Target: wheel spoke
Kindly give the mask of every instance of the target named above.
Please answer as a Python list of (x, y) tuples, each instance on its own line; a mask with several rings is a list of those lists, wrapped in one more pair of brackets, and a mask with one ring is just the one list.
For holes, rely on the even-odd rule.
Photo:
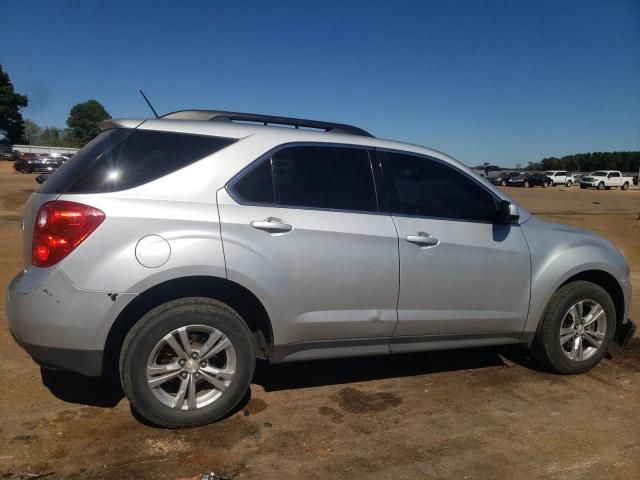
[(596, 305), (585, 320), (584, 322), (584, 326), (588, 326), (600, 319), (600, 317), (604, 314), (604, 310), (600, 305)]
[(232, 346), (231, 342), (226, 338), (222, 340), (216, 345), (212, 348), (203, 356), (199, 359), (203, 361), (206, 360), (212, 356), (226, 349), (227, 348)]
[(205, 373), (228, 380), (232, 379), (235, 372), (224, 370), (219, 369), (209, 366), (206, 367), (201, 369), (200, 372)]
[(157, 375), (165, 373), (173, 372), (182, 368), (177, 362), (161, 365), (155, 364), (147, 367), (147, 371), (148, 375)]
[(584, 305), (584, 301), (579, 301), (574, 307), (577, 311), (577, 321), (580, 321), (583, 317)]
[(578, 336), (576, 340), (578, 345), (577, 344), (577, 349), (576, 356), (578, 361), (579, 361), (583, 360), (584, 355), (582, 337)]
[(191, 356), (192, 352), (191, 345), (190, 341), (188, 337), (187, 328), (183, 327), (178, 329), (178, 334), (180, 338), (182, 345), (187, 356)]
[(172, 372), (161, 375), (148, 380), (148, 383), (151, 388), (155, 388), (176, 377), (182, 372), (178, 370)]
[[(575, 337), (576, 333), (574, 329), (570, 329), (566, 328), (568, 329), (562, 329), (561, 332), (561, 337), (560, 341), (561, 345), (564, 345)], [(562, 332), (566, 330), (568, 332)]]
[(183, 359), (187, 359), (188, 357), (184, 350), (180, 345), (173, 335), (173, 333), (169, 333), (171, 334), (166, 335), (163, 339), (174, 351), (178, 357)]
[(189, 378), (183, 378), (180, 385), (179, 389), (176, 395), (172, 404), (172, 408), (181, 409), (184, 403), (185, 397), (189, 383)]
[(228, 388), (227, 384), (221, 380), (205, 372), (206, 371), (201, 371), (202, 378), (213, 386), (220, 391), (223, 392)]
[(209, 337), (199, 350), (199, 355), (201, 358), (206, 355), (211, 348), (215, 345), (222, 336), (222, 332), (216, 331), (208, 336)]
[(594, 346), (594, 347), (599, 348), (602, 344), (604, 338), (604, 334), (602, 334), (596, 331), (587, 331), (583, 337), (586, 340)]
[(194, 375), (190, 374), (188, 377), (188, 394), (187, 403), (189, 410), (193, 410), (197, 408), (196, 397), (196, 384), (195, 380)]

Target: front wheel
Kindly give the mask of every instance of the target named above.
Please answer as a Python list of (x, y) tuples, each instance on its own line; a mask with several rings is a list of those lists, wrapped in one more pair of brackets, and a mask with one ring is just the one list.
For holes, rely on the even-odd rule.
[(504, 186), (503, 187), (507, 185), (507, 182), (504, 180), (502, 180), (500, 184), (502, 185), (500, 186)]
[(134, 409), (143, 417), (154, 424), (170, 428), (190, 427), (208, 424), (225, 416), (238, 404), (249, 388), (255, 366), (255, 352), (249, 329), (236, 312), (228, 306), (210, 298), (190, 297), (167, 302), (144, 315), (128, 334), (125, 340), (120, 357), (120, 375), (124, 391)]
[(605, 185), (604, 182), (600, 182), (598, 185), (598, 190), (603, 190), (605, 189)]
[(526, 188), (530, 187), (530, 183), (527, 181), (524, 182), (524, 187)]
[(609, 344), (614, 336), (616, 323), (615, 310), (612, 300), (606, 291), (594, 283), (583, 281), (576, 281), (561, 287), (550, 300), (535, 339), (533, 349), (534, 356), (542, 363), (554, 372), (562, 374), (571, 374), (584, 373), (599, 363), (606, 353)]

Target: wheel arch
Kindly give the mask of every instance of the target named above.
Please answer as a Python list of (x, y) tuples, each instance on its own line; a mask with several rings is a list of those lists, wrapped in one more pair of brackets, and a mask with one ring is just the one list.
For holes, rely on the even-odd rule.
[(120, 351), (125, 338), (133, 326), (148, 312), (154, 308), (168, 301), (180, 298), (197, 296), (211, 298), (225, 303), (234, 309), (244, 319), (252, 333), (256, 351), (258, 358), (268, 358), (271, 352), (274, 338), (271, 321), (266, 309), (257, 296), (245, 287), (233, 281), (219, 277), (199, 276), (187, 276), (168, 280), (152, 286), (138, 295), (121, 312), (111, 326), (106, 338), (103, 361), (103, 374), (108, 375), (117, 374)]

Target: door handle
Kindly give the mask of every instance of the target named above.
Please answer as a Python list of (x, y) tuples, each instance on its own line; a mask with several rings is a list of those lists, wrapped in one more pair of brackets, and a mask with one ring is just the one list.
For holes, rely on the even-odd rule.
[(284, 233), (292, 231), (293, 228), (292, 225), (285, 223), (281, 220), (273, 217), (270, 217), (262, 221), (251, 221), (250, 226), (256, 229), (265, 231), (271, 233)]
[(440, 243), (438, 239), (425, 232), (421, 231), (414, 235), (409, 235), (405, 238), (408, 242), (413, 243), (422, 247), (435, 247)]

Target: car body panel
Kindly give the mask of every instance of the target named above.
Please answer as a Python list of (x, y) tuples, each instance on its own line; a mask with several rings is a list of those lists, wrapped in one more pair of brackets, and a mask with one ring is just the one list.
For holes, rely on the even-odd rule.
[[(394, 216), (400, 240), (400, 294), (398, 304), (399, 323), (393, 336), (470, 334), (496, 332), (522, 332), (526, 320), (529, 305), (530, 257), (526, 240), (519, 225), (497, 224)], [(436, 238), (440, 242), (435, 247), (421, 247), (406, 240), (407, 235), (415, 235), (419, 232), (424, 232)]]
[[(276, 344), (324, 340), (391, 336), (397, 322), (396, 308), (398, 295), (398, 240), (391, 216), (383, 215), (279, 207), (238, 205), (224, 188), (217, 193), (228, 278), (248, 288), (260, 298), (267, 298), (274, 336)], [(293, 227), (291, 232), (273, 234), (250, 227), (251, 221), (261, 221), (270, 217), (279, 219)], [(370, 283), (363, 279), (376, 279)]]

